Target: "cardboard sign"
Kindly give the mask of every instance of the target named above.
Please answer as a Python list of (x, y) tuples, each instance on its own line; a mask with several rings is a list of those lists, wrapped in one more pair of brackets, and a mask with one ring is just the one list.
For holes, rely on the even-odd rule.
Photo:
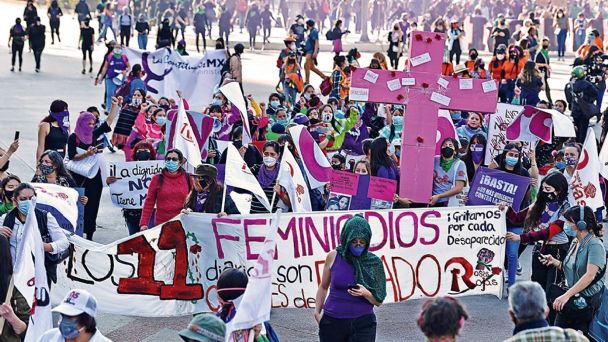
[(119, 207), (129, 209), (141, 209), (145, 200), (150, 183), (153, 176), (160, 173), (164, 167), (164, 161), (160, 160), (152, 161), (115, 162), (110, 164), (110, 176), (116, 177), (116, 182), (110, 184), (110, 195), (113, 205)]
[(476, 172), (469, 191), (469, 198), (468, 205), (480, 205), (497, 204), (503, 202), (509, 203), (507, 204), (516, 210), (520, 209), (521, 204), (524, 198), (530, 183), (530, 178), (521, 176), (495, 169), (481, 167)]

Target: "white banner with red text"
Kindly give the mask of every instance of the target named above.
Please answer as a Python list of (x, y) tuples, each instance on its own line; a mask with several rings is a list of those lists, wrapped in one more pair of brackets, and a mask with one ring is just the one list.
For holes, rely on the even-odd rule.
[[(494, 206), (478, 206), (466, 208), (431, 208), (392, 210), (290, 213), (280, 215), (274, 266), (272, 304), (274, 308), (289, 307), (310, 308), (315, 306), (315, 297), (327, 253), (339, 244), (339, 234), (345, 223), (353, 214), (362, 213), (370, 223), (372, 230), (371, 251), (380, 257), (385, 267), (387, 291), (386, 303), (443, 295), (459, 296), (489, 294), (498, 296), (502, 294), (502, 277), (506, 230), (504, 214)], [(216, 282), (222, 271), (231, 267), (245, 267), (249, 273), (254, 266), (270, 226), (271, 215), (250, 215), (221, 217), (204, 214), (187, 214), (160, 226), (106, 245), (101, 245), (73, 235), (68, 237), (73, 245), (71, 256), (58, 268), (59, 283), (53, 286), (52, 296), (56, 302), (71, 288), (83, 288), (95, 295), (101, 311), (116, 314), (153, 317), (184, 315), (217, 309)]]

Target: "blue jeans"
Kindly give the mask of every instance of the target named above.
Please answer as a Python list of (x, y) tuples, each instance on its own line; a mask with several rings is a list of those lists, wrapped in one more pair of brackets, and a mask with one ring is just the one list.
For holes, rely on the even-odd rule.
[(148, 37), (147, 35), (138, 34), (138, 45), (139, 49), (144, 50), (146, 50)]
[(298, 93), (296, 88), (292, 87), (289, 86), (290, 82), (288, 81), (283, 81), (283, 87), (286, 98), (291, 105), (295, 104), (296, 100), (297, 93)]
[(106, 37), (108, 29), (112, 31), (113, 37), (112, 36), (109, 40), (116, 40), (117, 38), (116, 33), (112, 25), (113, 24), (103, 24), (103, 26), (99, 37), (97, 41), (108, 40), (107, 37)]
[(112, 79), (106, 77), (105, 80), (105, 84), (106, 96), (105, 101), (106, 109), (109, 113), (112, 104), (111, 99), (115, 94), (117, 90), (118, 86), (112, 81)]
[(557, 36), (558, 50), (558, 57), (563, 57), (565, 56), (566, 44), (567, 33), (567, 29), (561, 29), (558, 34)]
[[(512, 286), (516, 280), (518, 264), (518, 259), (519, 255), (518, 253), (520, 241), (514, 241), (506, 240), (506, 255), (508, 271), (508, 287)], [(507, 229), (507, 231), (519, 235), (523, 234), (523, 227), (512, 227)]]
[(576, 32), (574, 38), (575, 45), (574, 47), (576, 51), (581, 45), (582, 45), (585, 43), (586, 35), (584, 30), (580, 30)]

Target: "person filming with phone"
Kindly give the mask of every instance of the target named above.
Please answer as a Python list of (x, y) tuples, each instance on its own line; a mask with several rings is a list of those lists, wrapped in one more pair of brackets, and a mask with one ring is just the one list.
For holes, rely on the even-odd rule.
[(314, 316), (319, 326), (319, 333), (320, 341), (345, 342), (349, 341), (366, 342), (375, 341), (377, 324), (373, 306), (380, 306), (386, 297), (386, 280), (384, 268), (380, 258), (368, 250), (372, 236), (369, 222), (358, 213), (346, 222), (340, 236), (340, 245), (327, 255), (320, 284), (316, 296), (316, 305)]
[(555, 325), (564, 328), (579, 330), (588, 336), (589, 326), (600, 304), (602, 292), (604, 288), (604, 277), (606, 270), (606, 253), (601, 239), (602, 233), (602, 226), (597, 223), (593, 210), (589, 207), (583, 206), (575, 206), (568, 209), (564, 214), (565, 221), (564, 226), (564, 232), (569, 236), (574, 238), (563, 262), (549, 254), (540, 254), (540, 260), (544, 265), (562, 270), (565, 282), (558, 280), (548, 290), (549, 302), (557, 313)]

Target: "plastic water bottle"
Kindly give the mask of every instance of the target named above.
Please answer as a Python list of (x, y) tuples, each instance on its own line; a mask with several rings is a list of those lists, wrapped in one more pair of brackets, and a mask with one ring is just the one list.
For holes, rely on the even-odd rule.
[(579, 309), (583, 309), (587, 307), (587, 303), (584, 297), (580, 296), (574, 300), (574, 302), (575, 306)]

